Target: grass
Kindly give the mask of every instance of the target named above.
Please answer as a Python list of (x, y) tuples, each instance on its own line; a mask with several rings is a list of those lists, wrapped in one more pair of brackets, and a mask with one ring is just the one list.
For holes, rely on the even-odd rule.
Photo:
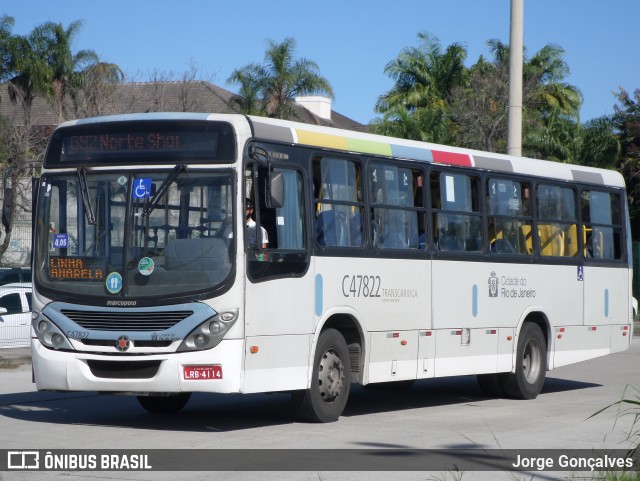
[[(623, 418), (632, 418), (631, 426), (625, 440), (631, 444), (626, 456), (637, 458), (640, 451), (640, 389), (634, 386), (627, 385), (624, 390), (621, 399), (603, 408), (592, 415), (589, 418), (593, 417), (611, 409), (616, 409), (614, 425)], [(640, 472), (612, 472), (600, 473), (594, 479), (600, 481), (640, 481)]]

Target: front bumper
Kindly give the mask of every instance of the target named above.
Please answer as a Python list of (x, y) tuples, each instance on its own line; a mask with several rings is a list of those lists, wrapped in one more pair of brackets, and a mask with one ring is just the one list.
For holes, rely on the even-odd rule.
[[(121, 393), (162, 393), (195, 392), (240, 393), (244, 340), (223, 340), (215, 348), (203, 351), (141, 355), (103, 355), (91, 353), (57, 351), (44, 347), (36, 337), (31, 339), (32, 358), (37, 390), (77, 391), (93, 391)], [(222, 369), (222, 377), (218, 379), (206, 379), (190, 380), (184, 379), (183, 366), (220, 365)]]

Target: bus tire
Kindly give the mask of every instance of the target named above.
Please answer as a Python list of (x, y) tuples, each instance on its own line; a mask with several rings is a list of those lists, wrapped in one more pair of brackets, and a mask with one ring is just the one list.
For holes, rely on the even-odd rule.
[(350, 389), (350, 361), (348, 348), (344, 337), (336, 329), (327, 329), (321, 333), (316, 348), (310, 389), (292, 392), (292, 398), (299, 416), (306, 421), (327, 423), (336, 421), (342, 413), (346, 405)]
[(151, 413), (161, 413), (166, 414), (179, 412), (187, 403), (191, 396), (191, 392), (181, 393), (176, 395), (160, 396), (148, 395), (150, 396), (137, 396), (138, 401), (144, 409)]
[(518, 399), (535, 399), (541, 391), (545, 380), (547, 352), (545, 338), (539, 326), (533, 323), (525, 323), (518, 337), (518, 341), (515, 373), (510, 373), (505, 376), (503, 384), (504, 390), (508, 397)]

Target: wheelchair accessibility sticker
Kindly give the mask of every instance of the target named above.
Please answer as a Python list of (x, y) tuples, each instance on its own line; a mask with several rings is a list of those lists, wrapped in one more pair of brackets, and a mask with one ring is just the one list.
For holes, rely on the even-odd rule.
[(142, 199), (151, 197), (152, 184), (152, 180), (149, 178), (135, 178), (132, 193), (132, 199)]

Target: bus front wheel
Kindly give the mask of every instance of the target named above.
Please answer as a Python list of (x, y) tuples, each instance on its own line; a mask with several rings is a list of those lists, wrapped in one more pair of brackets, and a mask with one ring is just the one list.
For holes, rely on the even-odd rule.
[(317, 345), (314, 360), (310, 389), (292, 392), (292, 398), (299, 416), (305, 420), (324, 423), (336, 421), (342, 413), (347, 403), (350, 387), (350, 364), (348, 347), (343, 336), (336, 329), (327, 329), (321, 333)]
[(506, 374), (503, 383), (504, 390), (507, 396), (518, 399), (535, 399), (541, 391), (544, 383), (546, 371), (547, 350), (545, 338), (541, 329), (537, 324), (531, 323), (526, 323), (522, 328), (519, 336), (518, 341), (515, 373)]
[(143, 396), (137, 396), (138, 401), (143, 408), (149, 412), (154, 413), (177, 413), (185, 406), (191, 397), (191, 392), (174, 395), (154, 396), (155, 395)]

